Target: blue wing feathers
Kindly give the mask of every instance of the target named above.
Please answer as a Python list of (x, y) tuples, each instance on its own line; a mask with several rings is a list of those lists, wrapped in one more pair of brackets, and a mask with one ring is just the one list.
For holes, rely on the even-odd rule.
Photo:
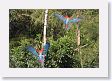
[(65, 19), (63, 15), (60, 15), (55, 13), (54, 16), (55, 16), (64, 22), (65, 22), (66, 19)]
[(28, 46), (27, 49), (28, 51), (37, 56), (38, 56), (38, 54), (36, 50), (36, 49), (31, 46)]
[(43, 53), (42, 54), (38, 54), (38, 53), (35, 48), (31, 47), (33, 46), (29, 46), (28, 45), (27, 50), (33, 54), (34, 55), (38, 57), (39, 62), (42, 62), (45, 58), (43, 57), (45, 57), (50, 46), (50, 43), (47, 42), (44, 47)]
[(78, 22), (82, 19), (78, 18), (74, 18), (69, 21), (69, 22), (74, 23)]
[(48, 50), (50, 46), (50, 42), (49, 44), (48, 41), (44, 47), (44, 49)]
[(43, 55), (44, 54), (46, 54), (50, 46), (50, 43), (47, 42), (44, 47)]

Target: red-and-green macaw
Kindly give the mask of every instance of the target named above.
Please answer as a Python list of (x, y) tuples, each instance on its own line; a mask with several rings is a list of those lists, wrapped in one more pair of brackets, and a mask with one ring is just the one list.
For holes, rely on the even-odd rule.
[(37, 57), (39, 62), (43, 62), (45, 60), (46, 54), (50, 46), (50, 43), (46, 43), (44, 47), (40, 50), (36, 49), (31, 46), (28, 46), (27, 49), (29, 51), (34, 55)]
[(65, 16), (58, 14), (55, 13), (54, 16), (55, 16), (61, 20), (62, 20), (65, 25), (65, 29), (68, 30), (71, 28), (70, 23), (76, 23), (80, 21), (82, 19), (78, 18), (74, 18), (66, 16)]

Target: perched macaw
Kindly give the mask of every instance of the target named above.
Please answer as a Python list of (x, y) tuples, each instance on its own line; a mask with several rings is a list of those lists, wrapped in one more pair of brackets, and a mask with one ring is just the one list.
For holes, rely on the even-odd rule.
[(27, 49), (29, 51), (37, 57), (39, 62), (43, 62), (46, 56), (46, 54), (50, 46), (50, 43), (46, 43), (44, 47), (40, 50), (36, 49), (31, 46), (28, 46)]
[(82, 19), (78, 18), (74, 18), (66, 16), (64, 17), (63, 15), (57, 14), (55, 12), (54, 16), (55, 16), (64, 22), (65, 26), (65, 29), (68, 30), (71, 28), (70, 23), (75, 23), (80, 21)]

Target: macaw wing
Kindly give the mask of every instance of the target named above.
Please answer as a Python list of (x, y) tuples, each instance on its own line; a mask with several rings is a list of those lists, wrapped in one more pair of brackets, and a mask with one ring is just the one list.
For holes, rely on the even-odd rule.
[(82, 19), (78, 18), (74, 18), (70, 20), (69, 21), (69, 22), (74, 23), (76, 23), (80, 21)]
[(27, 50), (36, 56), (38, 56), (39, 55), (35, 48), (31, 47), (33, 46), (29, 46), (28, 45)]
[(47, 42), (44, 47), (43, 54), (44, 56), (46, 54), (50, 46), (50, 43)]
[(54, 16), (55, 16), (64, 22), (65, 22), (66, 19), (65, 19), (63, 15), (60, 15), (55, 13)]

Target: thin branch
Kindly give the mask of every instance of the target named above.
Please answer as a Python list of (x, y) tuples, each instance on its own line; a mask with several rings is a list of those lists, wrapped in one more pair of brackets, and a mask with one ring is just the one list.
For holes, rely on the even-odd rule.
[[(85, 45), (81, 46), (79, 47), (81, 48), (86, 47), (88, 44)], [(74, 51), (78, 51), (79, 48), (75, 48), (77, 49), (74, 49)]]

